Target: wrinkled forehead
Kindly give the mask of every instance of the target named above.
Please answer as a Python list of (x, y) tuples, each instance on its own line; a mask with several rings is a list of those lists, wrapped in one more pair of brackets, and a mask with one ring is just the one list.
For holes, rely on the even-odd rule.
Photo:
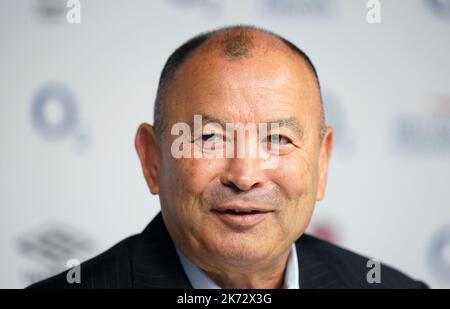
[(201, 48), (189, 57), (179, 68), (167, 94), (168, 107), (171, 115), (191, 115), (195, 113), (222, 114), (230, 118), (247, 115), (258, 118), (272, 116), (273, 113), (296, 114), (296, 113), (307, 114), (315, 117), (315, 111), (320, 112), (320, 93), (313, 73), (305, 62), (299, 57), (286, 50), (263, 48), (252, 50), (251, 55), (231, 59), (223, 55), (223, 51), (206, 46), (205, 49)]

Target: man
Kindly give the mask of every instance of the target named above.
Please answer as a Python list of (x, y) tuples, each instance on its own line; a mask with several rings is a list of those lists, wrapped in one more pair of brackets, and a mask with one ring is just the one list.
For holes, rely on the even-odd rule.
[[(146, 181), (152, 194), (159, 194), (162, 211), (141, 234), (126, 239), (104, 253), (81, 265), (81, 284), (68, 284), (65, 273), (36, 284), (31, 287), (136, 288), (419, 288), (426, 286), (386, 266), (381, 266), (380, 279), (375, 283), (368, 279), (368, 259), (304, 234), (312, 215), (315, 203), (324, 197), (329, 161), (333, 144), (333, 130), (325, 124), (318, 77), (313, 65), (306, 55), (290, 42), (270, 32), (245, 25), (221, 29), (197, 36), (181, 46), (170, 56), (162, 72), (155, 104), (154, 125), (142, 124), (138, 130), (135, 143)], [(244, 126), (243, 135), (236, 131)]]

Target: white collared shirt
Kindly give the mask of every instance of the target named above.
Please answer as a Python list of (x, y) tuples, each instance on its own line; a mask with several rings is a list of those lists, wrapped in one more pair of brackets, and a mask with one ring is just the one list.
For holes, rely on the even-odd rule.
[[(191, 284), (194, 289), (222, 289), (212, 280), (211, 280), (207, 274), (189, 260), (177, 249), (177, 253), (183, 268)], [(289, 256), (287, 263), (286, 268), (282, 289), (299, 289), (299, 279), (298, 262), (298, 258), (296, 249), (295, 244), (293, 244)]]

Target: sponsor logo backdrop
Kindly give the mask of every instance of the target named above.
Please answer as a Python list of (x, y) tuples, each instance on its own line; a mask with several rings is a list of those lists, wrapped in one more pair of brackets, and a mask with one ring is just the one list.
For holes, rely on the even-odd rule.
[(0, 3), (0, 227), (0, 288), (22, 287), (64, 269), (69, 259), (84, 260), (106, 249), (124, 237), (140, 232), (158, 211), (160, 202), (147, 189), (134, 148), (134, 135), (140, 121), (150, 122), (158, 77), (166, 58), (181, 43), (197, 33), (224, 25), (243, 23), (265, 27), (288, 38), (307, 52), (317, 67), (322, 84), (327, 118), (337, 131), (326, 199), (318, 205), (309, 232), (392, 265), (436, 287), (450, 287), (450, 62), (450, 1), (424, 0), (381, 1), (381, 24), (370, 24), (366, 21), (367, 1), (299, 0), (223, 1), (204, 0), (128, 1), (95, 0), (81, 1), (81, 23), (67, 23), (67, 0), (2, 1)]

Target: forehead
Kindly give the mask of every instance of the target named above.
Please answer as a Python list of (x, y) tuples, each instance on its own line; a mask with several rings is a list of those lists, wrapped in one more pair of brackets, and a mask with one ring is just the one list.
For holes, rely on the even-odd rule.
[(320, 106), (320, 94), (313, 74), (305, 62), (296, 55), (286, 50), (262, 48), (252, 50), (249, 56), (236, 59), (230, 59), (222, 55), (219, 49), (206, 48), (196, 52), (182, 64), (176, 74), (167, 96), (171, 111), (174, 116), (186, 116), (203, 112), (231, 118), (248, 116), (248, 118), (272, 118), (276, 116), (290, 116), (297, 113), (310, 114)]

